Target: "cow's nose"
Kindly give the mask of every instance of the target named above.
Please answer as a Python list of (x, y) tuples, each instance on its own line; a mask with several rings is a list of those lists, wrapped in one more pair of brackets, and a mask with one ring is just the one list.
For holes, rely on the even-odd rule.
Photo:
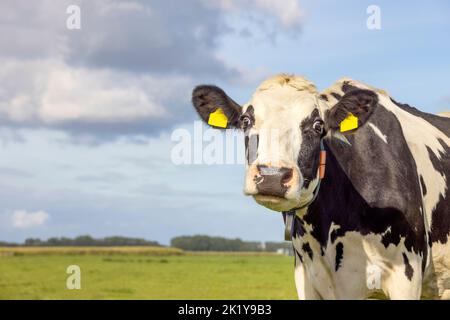
[(272, 167), (264, 165), (257, 165), (258, 173), (255, 177), (255, 181), (259, 195), (267, 195), (280, 197), (284, 197), (286, 192), (289, 188), (287, 184), (292, 180), (293, 176), (293, 170), (288, 168), (280, 167)]

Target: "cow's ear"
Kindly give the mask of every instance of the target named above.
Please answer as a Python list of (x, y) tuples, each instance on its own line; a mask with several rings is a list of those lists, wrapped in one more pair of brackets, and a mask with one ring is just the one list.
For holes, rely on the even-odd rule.
[(209, 85), (200, 85), (193, 90), (192, 101), (194, 107), (201, 118), (204, 122), (215, 128), (219, 128), (223, 129), (230, 128), (239, 128), (239, 119), (242, 112), (242, 107), (234, 101), (221, 89), (215, 86)]
[(327, 129), (335, 130), (339, 130), (342, 132), (355, 130), (366, 122), (374, 111), (378, 104), (378, 98), (376, 93), (372, 91), (363, 89), (356, 89), (347, 92), (338, 102), (337, 104), (327, 111), (325, 118)]

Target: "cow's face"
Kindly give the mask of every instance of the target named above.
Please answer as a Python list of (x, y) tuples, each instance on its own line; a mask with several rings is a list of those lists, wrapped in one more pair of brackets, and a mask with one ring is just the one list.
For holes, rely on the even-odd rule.
[(251, 195), (260, 204), (276, 211), (284, 211), (300, 206), (310, 200), (319, 180), (318, 173), (320, 149), (320, 141), (324, 134), (324, 122), (321, 116), (319, 102), (314, 85), (302, 78), (282, 75), (266, 80), (256, 91), (249, 102), (241, 107), (231, 99), (219, 88), (212, 86), (198, 86), (193, 93), (193, 104), (202, 119), (208, 123), (211, 114), (220, 108), (228, 119), (227, 128), (234, 128), (242, 130), (245, 135), (246, 157), (246, 174), (244, 191), (247, 195)]

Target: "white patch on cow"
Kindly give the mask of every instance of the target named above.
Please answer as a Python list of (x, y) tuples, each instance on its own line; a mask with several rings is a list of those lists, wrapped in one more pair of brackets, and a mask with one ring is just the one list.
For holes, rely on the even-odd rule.
[[(348, 232), (338, 240), (344, 244), (344, 254), (347, 248), (347, 254), (343, 260), (341, 267), (343, 269), (341, 274), (338, 273), (336, 282), (344, 286), (354, 271), (358, 270), (358, 276), (364, 278), (361, 282), (366, 285), (368, 280), (365, 266), (375, 266), (381, 270), (381, 277), (380, 290), (387, 296), (392, 299), (416, 299), (420, 298), (421, 286), (421, 256), (407, 251), (404, 246), (404, 238), (401, 238), (399, 245), (389, 244), (386, 248), (382, 242), (382, 235), (373, 233), (363, 236), (357, 232)], [(414, 270), (411, 280), (406, 277), (405, 270), (405, 265), (403, 259), (403, 252), (407, 255), (410, 264)], [(379, 291), (375, 288), (367, 288), (367, 295), (375, 294)], [(359, 283), (354, 286), (363, 284)], [(387, 229), (385, 232), (391, 231)]]
[(383, 134), (379, 128), (375, 125), (373, 123), (369, 122), (368, 124), (372, 129), (377, 136), (383, 141), (387, 144), (387, 136)]
[(334, 138), (340, 141), (349, 146), (351, 146), (351, 144), (348, 140), (342, 133), (338, 131), (333, 131), (331, 130), (327, 133), (326, 137), (329, 137)]
[[(444, 295), (444, 292), (450, 290), (450, 247), (448, 243), (444, 244), (438, 242), (433, 244), (432, 250), (433, 254), (433, 263), (435, 277), (431, 278), (437, 282), (433, 281), (431, 285), (437, 285), (437, 289), (440, 296)], [(444, 296), (441, 298), (445, 299), (450, 298)]]
[(294, 271), (294, 276), (298, 297), (301, 300), (306, 300), (307, 298), (305, 295), (306, 290), (305, 289), (305, 280), (306, 280), (304, 267), (301, 261), (299, 261), (298, 257), (295, 257), (296, 261), (296, 263)]
[(307, 274), (304, 264), (298, 260), (298, 256), (294, 258), (297, 260), (294, 272), (295, 283), (299, 300), (317, 300), (321, 298), (317, 293), (312, 284), (310, 279)]

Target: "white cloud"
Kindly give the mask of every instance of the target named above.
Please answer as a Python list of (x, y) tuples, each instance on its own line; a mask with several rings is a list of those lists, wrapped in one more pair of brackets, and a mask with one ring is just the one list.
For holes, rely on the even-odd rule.
[[(6, 85), (0, 91), (0, 113), (4, 120), (20, 124), (32, 123), (37, 124), (63, 124), (67, 122), (76, 123), (123, 123), (146, 120), (151, 128), (152, 122), (168, 119), (175, 108), (168, 109), (163, 106), (168, 103), (176, 101), (178, 105), (187, 100), (192, 84), (188, 77), (179, 75), (161, 76), (147, 74), (141, 75), (106, 69), (92, 69), (70, 66), (63, 62), (53, 59), (20, 61), (13, 59), (6, 59), (0, 72), (0, 81)], [(18, 74), (28, 74), (25, 78), (14, 76)]]
[(276, 0), (221, 0), (212, 2), (221, 7), (223, 10), (234, 11), (245, 9), (251, 9), (254, 11), (262, 11), (270, 16), (274, 16), (279, 21), (283, 27), (288, 28), (294, 27), (300, 25), (303, 20), (303, 13), (297, 0), (286, 0), (282, 1)]
[(164, 118), (166, 111), (143, 86), (141, 79), (128, 77), (124, 74), (119, 75), (112, 71), (103, 71), (84, 69), (75, 69), (63, 64), (58, 64), (51, 69), (47, 79), (46, 87), (42, 95), (39, 116), (45, 122), (73, 121), (112, 122), (130, 121), (145, 118)]
[(26, 229), (43, 225), (50, 217), (48, 213), (44, 211), (28, 212), (24, 210), (15, 210), (12, 214), (12, 223), (15, 228), (22, 229)]
[(303, 13), (300, 8), (299, 4), (297, 0), (287, 0), (283, 1), (275, 0), (252, 0), (255, 6), (259, 7), (267, 12), (275, 15), (284, 27), (290, 27), (298, 25), (302, 22)]

